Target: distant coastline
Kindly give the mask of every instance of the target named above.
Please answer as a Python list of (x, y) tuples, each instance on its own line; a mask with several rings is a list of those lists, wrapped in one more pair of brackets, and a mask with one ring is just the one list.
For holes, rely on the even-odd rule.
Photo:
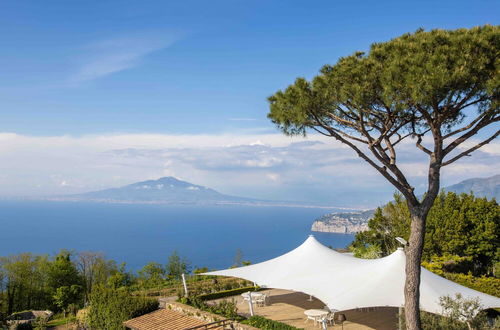
[(213, 205), (231, 205), (257, 207), (276, 207), (309, 208), (343, 211), (352, 211), (358, 209), (339, 206), (325, 205), (320, 205), (313, 203), (289, 201), (279, 201), (259, 199), (228, 195), (219, 192), (211, 188), (180, 180), (171, 176), (157, 179), (138, 182), (120, 187), (69, 195), (37, 196), (25, 197), (20, 199), (42, 200), (60, 202), (90, 202), (114, 204), (125, 204), (178, 205), (208, 206)]
[(129, 200), (117, 199), (95, 198), (60, 197), (6, 197), (0, 198), (0, 200), (12, 200), (35, 201), (68, 202), (89, 202), (113, 204), (133, 204), (154, 205), (191, 206), (229, 205), (259, 207), (279, 207), (302, 208), (326, 209), (333, 210), (353, 211), (360, 210), (359, 208), (322, 205), (288, 202), (258, 201), (188, 201), (145, 200)]

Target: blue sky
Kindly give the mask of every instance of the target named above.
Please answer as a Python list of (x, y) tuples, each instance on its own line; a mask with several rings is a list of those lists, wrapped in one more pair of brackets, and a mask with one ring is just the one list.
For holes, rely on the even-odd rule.
[[(340, 57), (358, 50), (367, 50), (371, 42), (387, 40), (418, 28), (455, 28), (498, 23), (499, 1), (493, 1), (268, 1), (4, 1), (0, 3), (0, 132), (11, 134), (3, 140), (5, 151), (0, 156), (7, 160), (0, 178), (0, 194), (13, 184), (20, 187), (18, 193), (57, 193), (71, 185), (59, 185), (63, 181), (80, 181), (78, 191), (113, 185), (100, 170), (109, 165), (106, 160), (94, 160), (93, 170), (72, 171), (67, 178), (50, 185), (50, 176), (64, 177), (67, 153), (53, 142), (66, 138), (76, 144), (70, 149), (75, 150), (100, 137), (134, 136), (108, 148), (155, 148), (154, 142), (136, 146), (133, 141), (158, 133), (170, 141), (183, 141), (179, 137), (188, 135), (209, 136), (215, 140), (222, 136), (274, 145), (278, 134), (266, 117), (268, 109), (266, 98), (278, 89), (285, 87), (298, 76), (312, 77), (323, 64), (333, 63)], [(220, 190), (256, 196), (265, 191), (284, 197), (279, 191), (300, 191), (301, 184), (291, 186), (282, 182), (275, 190), (242, 180), (238, 184), (226, 185), (220, 183), (221, 171), (214, 170), (201, 175), (182, 173), (183, 178), (216, 185)], [(39, 161), (29, 149), (13, 152), (5, 143), (20, 145), (31, 139), (39, 140), (53, 157), (47, 161), (46, 170), (34, 168), (19, 169), (19, 165)], [(167, 165), (148, 171), (138, 167), (136, 174), (118, 170), (116, 184), (158, 176), (170, 172)], [(374, 177), (373, 189), (383, 189), (389, 196), (393, 189)], [(320, 195), (329, 189), (319, 183), (311, 195)], [(305, 177), (310, 169), (305, 168), (293, 175)], [(34, 179), (41, 189), (30, 187)], [(176, 146), (159, 143), (157, 148)], [(16, 135), (16, 143), (12, 142), (12, 133)], [(95, 181), (89, 177), (104, 177)], [(190, 145), (190, 153), (197, 145)]]

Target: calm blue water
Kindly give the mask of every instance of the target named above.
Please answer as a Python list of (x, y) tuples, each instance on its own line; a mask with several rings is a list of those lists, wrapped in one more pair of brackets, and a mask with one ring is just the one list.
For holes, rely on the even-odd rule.
[[(323, 209), (271, 207), (219, 206), (181, 206), (54, 202), (23, 202), (1, 201), (0, 206), (0, 256), (24, 252), (55, 254), (61, 248), (79, 251), (103, 251), (108, 258), (126, 262), (129, 269), (137, 270), (149, 261), (166, 263), (168, 256), (175, 250), (190, 261), (192, 266), (206, 266), (212, 268), (225, 268), (233, 263), (237, 249), (242, 250), (243, 260), (249, 260), (254, 263), (278, 256), (294, 248), (303, 242), (310, 233), (310, 226), (315, 218), (327, 212)], [(322, 233), (314, 233), (315, 237), (324, 244), (334, 247), (346, 247), (353, 239), (353, 235)]]

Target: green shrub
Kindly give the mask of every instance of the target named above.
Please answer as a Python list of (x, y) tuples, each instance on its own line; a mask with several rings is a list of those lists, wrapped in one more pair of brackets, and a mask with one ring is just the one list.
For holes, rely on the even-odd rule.
[(362, 246), (357, 246), (359, 247), (352, 246), (350, 247), (350, 251), (352, 252), (355, 257), (365, 259), (376, 259), (381, 257), (382, 253), (381, 248), (376, 244), (372, 244), (374, 245)]
[[(479, 330), (498, 329), (497, 325), (500, 325), (500, 319), (498, 318), (491, 320), (494, 324), (490, 324), (486, 311), (480, 311), (482, 307), (478, 299), (467, 299), (456, 293), (455, 297), (446, 296), (440, 297), (439, 301), (443, 311), (443, 315), (439, 315), (421, 311), (421, 316), (422, 328), (432, 330), (436, 329), (443, 330), (467, 330), (472, 329)], [(405, 322), (404, 313), (400, 314), (400, 316), (403, 328), (405, 328)]]
[[(469, 330), (466, 324), (462, 322), (443, 316), (436, 314), (430, 313), (423, 311), (420, 312), (422, 327), (422, 329), (427, 330)], [(404, 314), (401, 316), (402, 320), (402, 328), (405, 330), (406, 326), (404, 318)], [(478, 328), (482, 330), (484, 328)]]
[(473, 259), (469, 256), (463, 257), (455, 255), (446, 255), (442, 256), (432, 256), (431, 261), (422, 261), (422, 266), (434, 273), (435, 273), (441, 276), (445, 273), (467, 273), (469, 269), (473, 269)]
[(195, 275), (203, 273), (209, 272), (209, 271), (208, 267), (202, 267), (200, 268), (195, 268), (193, 271), (193, 272)]
[(179, 299), (180, 302), (194, 307), (201, 310), (215, 314), (221, 315), (227, 318), (236, 319), (234, 320), (239, 320), (244, 319), (238, 315), (237, 311), (237, 307), (234, 299), (228, 300), (223, 300), (217, 303), (213, 304), (208, 304), (203, 300), (198, 297), (192, 297), (188, 298), (184, 297)]
[(483, 292), (500, 298), (500, 279), (493, 277), (475, 277), (469, 274), (468, 275), (464, 274), (444, 273), (443, 272), (443, 276), (448, 279), (455, 282), (478, 291)]
[(210, 310), (212, 313), (222, 315), (228, 318), (234, 319), (239, 317), (238, 313), (237, 312), (236, 302), (232, 299), (230, 300), (223, 300), (212, 306), (210, 306)]
[(500, 261), (496, 261), (498, 262), (495, 262), (492, 268), (492, 272), (495, 277), (500, 279)]
[(42, 317), (38, 316), (34, 321), (32, 324), (34, 330), (43, 330), (47, 329), (48, 325), (48, 317)]
[(259, 316), (253, 316), (240, 322), (260, 329), (267, 330), (298, 330), (300, 329), (277, 321), (272, 320)]
[(137, 317), (153, 311), (158, 308), (158, 301), (155, 299), (134, 296), (126, 291), (99, 287), (94, 289), (90, 297), (90, 304), (87, 318), (89, 327), (93, 329), (106, 329), (113, 330), (124, 329), (123, 322), (131, 318)]
[(258, 287), (248, 286), (250, 287), (246, 287), (228, 290), (221, 291), (212, 293), (204, 294), (197, 296), (202, 300), (212, 300), (235, 295), (241, 294), (245, 292), (252, 291), (257, 291), (262, 289)]

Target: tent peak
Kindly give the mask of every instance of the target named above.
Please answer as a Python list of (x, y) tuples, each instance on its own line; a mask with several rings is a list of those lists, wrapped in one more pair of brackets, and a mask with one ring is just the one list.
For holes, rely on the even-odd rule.
[(325, 246), (316, 239), (314, 235), (310, 234), (307, 239), (302, 243), (305, 244), (309, 244), (314, 243), (320, 245), (324, 247), (327, 247)]

